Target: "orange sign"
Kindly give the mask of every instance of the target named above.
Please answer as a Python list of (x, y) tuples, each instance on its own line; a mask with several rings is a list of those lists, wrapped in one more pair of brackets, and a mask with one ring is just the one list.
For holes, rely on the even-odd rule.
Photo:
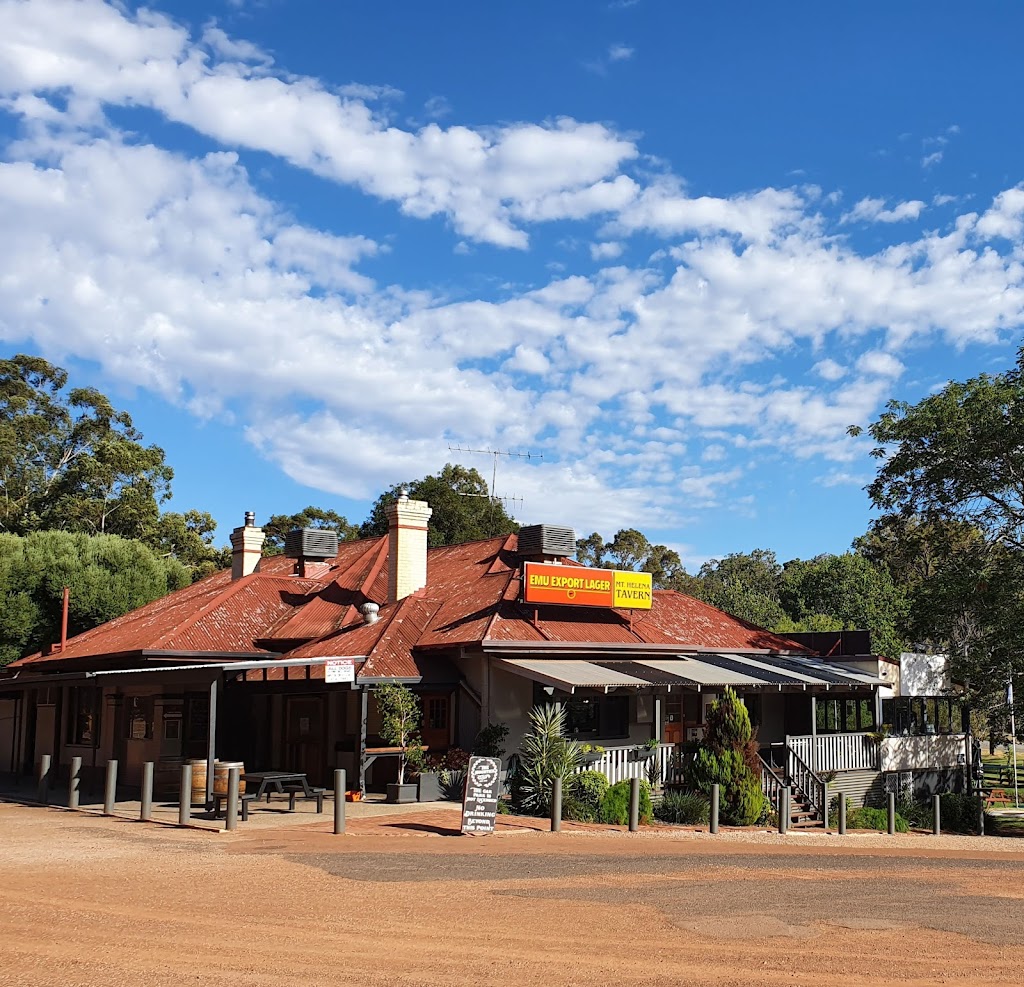
[(636, 609), (650, 609), (652, 604), (652, 588), (651, 575), (646, 573), (529, 562), (524, 564), (523, 595), (524, 602), (568, 605)]

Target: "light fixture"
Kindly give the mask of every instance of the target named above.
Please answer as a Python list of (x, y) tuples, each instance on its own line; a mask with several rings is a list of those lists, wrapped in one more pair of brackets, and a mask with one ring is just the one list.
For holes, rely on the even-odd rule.
[(543, 690), (548, 696), (552, 696), (555, 690), (553, 686), (549, 685), (543, 686)]

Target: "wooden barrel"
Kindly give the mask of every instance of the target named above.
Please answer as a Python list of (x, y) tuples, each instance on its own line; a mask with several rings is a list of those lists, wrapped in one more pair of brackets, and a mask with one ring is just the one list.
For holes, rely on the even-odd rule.
[(207, 763), (206, 759), (191, 759), (187, 762), (191, 765), (192, 772), (191, 779), (191, 800), (193, 805), (204, 805), (206, 801)]
[[(238, 768), (240, 776), (244, 776), (244, 762), (238, 761), (215, 761), (213, 793), (217, 794), (226, 795), (228, 791), (228, 776), (231, 768)], [(244, 793), (245, 789), (244, 777), (240, 777), (239, 788), (239, 794)]]

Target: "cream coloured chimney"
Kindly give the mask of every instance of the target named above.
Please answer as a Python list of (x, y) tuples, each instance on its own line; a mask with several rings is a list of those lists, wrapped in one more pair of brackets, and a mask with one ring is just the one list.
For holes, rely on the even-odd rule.
[(387, 507), (386, 511), (389, 527), (389, 578), (388, 601), (395, 602), (425, 587), (427, 583), (427, 543), (428, 521), (433, 512), (427, 502), (409, 500), (408, 491), (403, 489), (397, 501)]
[(232, 551), (232, 579), (235, 580), (251, 574), (259, 570), (265, 536), (262, 528), (255, 526), (255, 512), (248, 511), (245, 515), (245, 522), (243, 526), (234, 529), (230, 536)]

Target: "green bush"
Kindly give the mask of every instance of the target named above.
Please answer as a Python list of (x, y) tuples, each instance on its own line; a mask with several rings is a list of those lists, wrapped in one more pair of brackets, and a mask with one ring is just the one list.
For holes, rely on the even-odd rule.
[[(867, 807), (848, 809), (847, 818), (847, 829), (877, 830), (887, 831), (888, 825), (888, 819), (887, 810)], [(909, 832), (909, 826), (905, 818), (897, 812), (895, 816), (895, 827), (897, 832), (904, 833)]]
[(609, 785), (608, 779), (603, 773), (592, 770), (588, 770), (579, 773), (573, 777), (571, 794), (582, 803), (591, 807), (595, 817)]
[[(600, 822), (617, 825), (629, 825), (630, 783), (628, 779), (609, 786), (601, 801), (598, 817)], [(639, 822), (646, 825), (651, 822), (652, 810), (649, 785), (646, 781), (640, 780)]]
[(672, 791), (666, 793), (659, 804), (654, 807), (654, 817), (663, 822), (681, 824), (705, 824), (709, 822), (710, 806), (710, 801), (703, 793), (695, 792)]
[(710, 796), (712, 786), (717, 783), (720, 788), (720, 819), (724, 824), (745, 826), (757, 824), (769, 811), (760, 783), (760, 764), (747, 710), (733, 691), (727, 688), (722, 697), (710, 705), (704, 739), (686, 768), (685, 781), (690, 788)]
[[(981, 801), (979, 797), (967, 794), (947, 793), (940, 795), (940, 822), (942, 831), (947, 832), (969, 834), (976, 834), (978, 830), (978, 821)], [(930, 807), (929, 809), (929, 825), (932, 824)]]
[(581, 822), (595, 822), (597, 818), (597, 807), (575, 794), (567, 794), (562, 801), (562, 818), (567, 820)]

